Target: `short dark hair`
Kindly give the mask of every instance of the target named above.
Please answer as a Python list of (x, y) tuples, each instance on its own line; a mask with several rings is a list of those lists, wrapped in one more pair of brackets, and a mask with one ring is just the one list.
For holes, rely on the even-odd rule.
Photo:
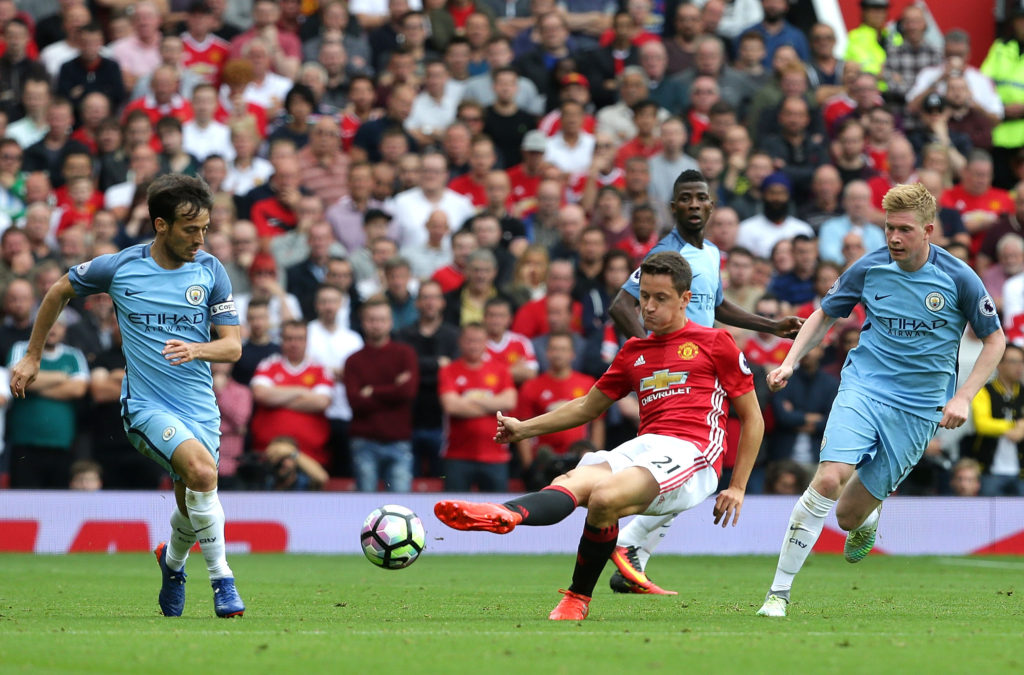
[(156, 124), (156, 131), (158, 134), (163, 131), (175, 131), (182, 132), (183, 128), (180, 120), (171, 116), (164, 116), (159, 119)]
[(305, 100), (307, 104), (314, 108), (316, 107), (315, 94), (309, 86), (302, 84), (294, 84), (286, 95), (284, 105), (285, 111), (296, 98), (300, 98)]
[(641, 263), (641, 279), (644, 274), (657, 275), (666, 275), (670, 277), (675, 290), (680, 294), (690, 290), (692, 279), (692, 271), (690, 265), (678, 252), (668, 251), (662, 251), (651, 255)]
[(151, 223), (155, 224), (155, 220), (159, 217), (171, 226), (179, 216), (188, 219), (196, 218), (202, 210), (211, 211), (213, 204), (213, 195), (208, 185), (202, 179), (179, 174), (166, 174), (155, 179), (150, 185), (147, 191), (147, 202)]
[(700, 171), (693, 169), (686, 169), (676, 179), (673, 184), (673, 196), (680, 185), (687, 183), (702, 183), (707, 184), (707, 180), (704, 175)]

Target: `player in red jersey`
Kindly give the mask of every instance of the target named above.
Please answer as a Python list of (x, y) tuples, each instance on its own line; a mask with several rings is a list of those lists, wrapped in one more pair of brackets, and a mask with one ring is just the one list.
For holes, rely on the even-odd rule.
[(555, 479), (548, 488), (499, 504), (446, 500), (436, 503), (435, 516), (454, 529), (508, 533), (518, 525), (548, 525), (565, 519), (580, 504), (589, 509), (578, 550), (572, 584), (548, 618), (555, 620), (581, 620), (586, 618), (595, 584), (616, 546), (619, 518), (634, 514), (674, 514), (697, 506), (716, 490), (723, 457), (728, 398), (734, 406), (742, 423), (737, 460), (729, 487), (718, 495), (713, 511), (716, 524), (737, 523), (747, 483), (763, 434), (763, 421), (753, 390), (753, 380), (744, 358), (727, 332), (701, 326), (685, 317), (693, 271), (680, 253), (667, 251), (652, 255), (641, 265), (640, 304), (644, 326), (653, 335), (628, 340), (608, 370), (585, 396), (577, 398), (552, 411), (525, 421), (497, 413), (496, 443), (511, 443), (581, 425), (602, 415), (615, 401), (635, 391), (640, 401), (640, 435), (613, 450), (586, 454), (574, 470)]

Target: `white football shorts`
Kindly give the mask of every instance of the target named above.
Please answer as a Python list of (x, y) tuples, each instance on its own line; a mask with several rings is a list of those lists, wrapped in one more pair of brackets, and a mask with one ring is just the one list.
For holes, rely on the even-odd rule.
[(699, 505), (716, 492), (719, 481), (718, 475), (695, 445), (682, 439), (656, 434), (644, 434), (623, 444), (612, 450), (587, 453), (580, 459), (578, 466), (608, 463), (613, 474), (633, 466), (646, 468), (659, 484), (659, 494), (642, 514), (647, 515), (665, 515), (679, 513)]

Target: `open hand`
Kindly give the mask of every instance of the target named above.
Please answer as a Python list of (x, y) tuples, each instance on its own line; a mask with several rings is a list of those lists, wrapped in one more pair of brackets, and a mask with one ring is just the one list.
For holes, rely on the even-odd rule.
[(717, 526), (720, 522), (723, 528), (729, 525), (730, 517), (732, 521), (734, 527), (738, 521), (744, 497), (744, 491), (734, 488), (729, 488), (720, 492), (717, 498), (713, 512), (715, 518), (714, 522)]

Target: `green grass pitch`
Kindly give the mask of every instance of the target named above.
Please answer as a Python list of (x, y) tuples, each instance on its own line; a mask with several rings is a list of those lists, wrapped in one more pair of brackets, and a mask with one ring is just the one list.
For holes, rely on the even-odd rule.
[(608, 588), (606, 568), (585, 622), (551, 622), (545, 619), (571, 576), (571, 556), (433, 556), (428, 553), (407, 570), (385, 571), (352, 556), (230, 555), (247, 609), (243, 619), (223, 620), (213, 616), (212, 596), (200, 555), (190, 557), (185, 616), (175, 619), (159, 617), (156, 601), (160, 573), (151, 555), (0, 556), (0, 673), (382, 673), (690, 673), (1007, 673), (1024, 671), (1024, 602), (1020, 590), (1024, 561), (1017, 558), (873, 557), (851, 566), (837, 556), (813, 556), (798, 579), (789, 618), (777, 620), (755, 617), (776, 562), (770, 557), (655, 557), (649, 571), (661, 586), (681, 591), (677, 597), (614, 596)]

